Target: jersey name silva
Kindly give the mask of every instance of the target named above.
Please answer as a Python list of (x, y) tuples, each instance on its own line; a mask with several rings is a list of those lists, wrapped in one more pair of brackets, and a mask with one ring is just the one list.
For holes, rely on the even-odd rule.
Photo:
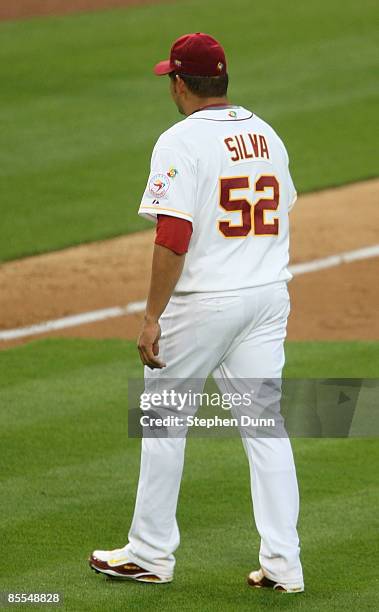
[(223, 141), (230, 155), (230, 161), (235, 162), (248, 161), (254, 159), (261, 159), (270, 160), (270, 156), (267, 142), (263, 134), (254, 134), (247, 132), (237, 135), (237, 134), (227, 137)]

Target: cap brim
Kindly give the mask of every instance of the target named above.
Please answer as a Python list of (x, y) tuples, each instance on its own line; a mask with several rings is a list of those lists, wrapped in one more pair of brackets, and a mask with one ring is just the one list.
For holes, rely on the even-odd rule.
[(155, 65), (154, 70), (154, 74), (158, 76), (166, 75), (174, 71), (174, 69), (171, 64), (169, 60), (164, 60)]

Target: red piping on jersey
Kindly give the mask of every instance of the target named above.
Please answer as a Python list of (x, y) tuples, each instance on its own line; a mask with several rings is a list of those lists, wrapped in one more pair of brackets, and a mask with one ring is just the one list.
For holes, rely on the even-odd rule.
[(192, 114), (208, 109), (220, 107), (229, 108), (236, 108), (234, 107), (236, 106), (223, 103), (217, 103), (213, 104), (207, 105), (196, 110), (191, 113)]

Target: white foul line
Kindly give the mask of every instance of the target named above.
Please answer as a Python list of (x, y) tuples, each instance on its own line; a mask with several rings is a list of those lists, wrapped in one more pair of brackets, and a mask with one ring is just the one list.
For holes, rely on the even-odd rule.
[(324, 258), (302, 263), (296, 264), (288, 267), (293, 276), (337, 266), (341, 264), (374, 257), (379, 256), (379, 245), (373, 245), (375, 246), (366, 247), (356, 250), (342, 253)]
[(21, 328), (6, 330), (0, 332), (0, 340), (10, 340), (49, 332), (100, 321), (142, 311), (144, 310), (146, 303), (144, 300), (143, 302), (130, 302), (127, 306), (107, 308), (65, 317)]
[[(144, 301), (132, 302), (125, 306), (107, 308), (65, 317), (25, 327), (0, 331), (0, 341), (10, 340), (42, 334), (49, 332), (118, 317), (143, 311), (146, 304), (145, 300)], [(369, 258), (379, 256), (379, 244), (372, 246), (363, 248), (307, 262), (296, 264), (289, 266), (290, 272), (295, 276), (336, 266), (341, 264)]]

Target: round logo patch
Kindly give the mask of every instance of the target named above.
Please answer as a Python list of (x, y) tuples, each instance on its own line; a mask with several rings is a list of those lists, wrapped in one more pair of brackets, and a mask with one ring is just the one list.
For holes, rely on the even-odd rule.
[(167, 192), (170, 186), (170, 178), (165, 174), (155, 174), (151, 179), (149, 183), (149, 193), (155, 197), (160, 197), (164, 196)]

